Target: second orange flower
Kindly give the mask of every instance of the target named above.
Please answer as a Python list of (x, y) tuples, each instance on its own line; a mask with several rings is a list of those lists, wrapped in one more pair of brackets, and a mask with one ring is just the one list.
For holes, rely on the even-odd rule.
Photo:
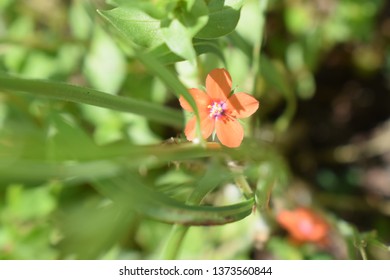
[(288, 211), (289, 210), (284, 210), (279, 213), (277, 217), (277, 220), (280, 225), (288, 231), (293, 240), (299, 243), (307, 242), (311, 242), (319, 244), (326, 244), (328, 235), (330, 230), (327, 222), (318, 214), (307, 208), (300, 207), (294, 210)]
[[(240, 146), (244, 136), (244, 131), (238, 119), (248, 117), (254, 113), (259, 107), (259, 103), (255, 98), (248, 94), (243, 92), (231, 93), (232, 89), (232, 81), (229, 73), (224, 69), (214, 69), (208, 75), (206, 79), (206, 92), (192, 87), (189, 91), (196, 103), (200, 117), (200, 124), (202, 136), (205, 140), (215, 132), (220, 142), (224, 145), (232, 148)], [(185, 135), (190, 142), (196, 138), (196, 118), (194, 115), (185, 126)], [(182, 107), (185, 111), (193, 112), (192, 108), (186, 100), (181, 96), (179, 100)]]

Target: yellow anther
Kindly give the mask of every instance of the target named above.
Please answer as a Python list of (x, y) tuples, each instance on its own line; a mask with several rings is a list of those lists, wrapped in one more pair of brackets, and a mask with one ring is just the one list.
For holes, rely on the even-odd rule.
[(226, 106), (225, 102), (213, 102), (213, 104), (211, 105), (209, 105), (206, 107), (210, 109), (210, 115), (209, 113), (210, 118), (217, 118), (223, 114), (226, 108)]

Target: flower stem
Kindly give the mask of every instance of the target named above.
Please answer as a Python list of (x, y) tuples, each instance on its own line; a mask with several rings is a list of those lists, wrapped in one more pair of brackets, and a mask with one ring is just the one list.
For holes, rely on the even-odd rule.
[(253, 197), (253, 192), (244, 175), (243, 174), (239, 174), (235, 176), (235, 181), (237, 185), (241, 190), (245, 197), (245, 198), (249, 198)]
[[(186, 202), (186, 204), (191, 205), (199, 205), (205, 196), (215, 188), (218, 186), (222, 179), (227, 179), (222, 177), (223, 172), (220, 171), (220, 167), (217, 162), (212, 162), (208, 169), (206, 173), (198, 182), (192, 193), (191, 193)], [(175, 224), (172, 229), (164, 247), (161, 254), (161, 259), (177, 259), (179, 252), (181, 246), (188, 231), (189, 227), (183, 225)], [(220, 145), (216, 143), (207, 143), (208, 149), (220, 149)]]
[(234, 175), (234, 179), (236, 184), (240, 189), (245, 197), (246, 198), (252, 198), (254, 194), (252, 189), (249, 184), (246, 178), (243, 173), (243, 169), (242, 167), (237, 165), (235, 162), (231, 161), (227, 164), (229, 165), (231, 170)]
[(368, 258), (367, 259), (367, 254), (364, 248), (363, 247), (359, 247), (359, 250), (363, 260), (367, 260)]
[(178, 259), (177, 258), (180, 248), (182, 244), (187, 232), (188, 232), (189, 226), (186, 226), (175, 224), (171, 230), (164, 248), (161, 255), (161, 259), (170, 260)]

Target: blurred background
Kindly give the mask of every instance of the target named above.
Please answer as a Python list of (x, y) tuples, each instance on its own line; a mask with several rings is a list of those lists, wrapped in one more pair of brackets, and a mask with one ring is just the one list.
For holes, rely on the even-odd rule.
[[(252, 94), (260, 100), (260, 110), (246, 124), (248, 148), (265, 156), (255, 163), (257, 175), (248, 175), (250, 184), (261, 189), (256, 176), (275, 177), (279, 182), (268, 190), (264, 208), (237, 222), (221, 226), (191, 227), (181, 247), (179, 259), (390, 259), (390, 2), (385, 0), (279, 0), (263, 1), (247, 0), (242, 2), (239, 19), (230, 32), (211, 40), (218, 45), (219, 51), (197, 53), (197, 65), (184, 61), (170, 62), (165, 65), (176, 74), (186, 87), (203, 87), (207, 72), (216, 67), (226, 67), (233, 77), (233, 87)], [(80, 104), (36, 98), (31, 95), (10, 94), (0, 89), (0, 241), (0, 259), (157, 259), (173, 225), (147, 218), (137, 211), (119, 211), (85, 178), (115, 174), (114, 159), (100, 157), (91, 146), (129, 145), (131, 150), (138, 145), (172, 145), (185, 141), (181, 129), (147, 120), (141, 116)], [(0, 0), (0, 72), (28, 79), (45, 79), (93, 88), (105, 92), (158, 104), (180, 110), (179, 102), (169, 87), (136, 58), (125, 51), (115, 31), (96, 10), (109, 10), (122, 1), (42, 0)], [(182, 200), (207, 166), (204, 161), (192, 160), (183, 162), (172, 161), (149, 168), (133, 167), (146, 183), (153, 184), (160, 191)], [(223, 204), (238, 200), (237, 188), (229, 182), (212, 192), (206, 200), (207, 204)], [(69, 155), (61, 174), (53, 173), (37, 158), (56, 162), (62, 151)], [(83, 150), (96, 155), (95, 162), (89, 163), (78, 158), (78, 152)], [(257, 72), (253, 71), (254, 59), (260, 60)], [(267, 7), (263, 18), (260, 7), (265, 3)], [(261, 54), (257, 59), (256, 50), (261, 42)], [(160, 1), (142, 1), (158, 5)], [(83, 162), (81, 168), (73, 162)], [(295, 209), (305, 209), (305, 215)], [(217, 1), (204, 1), (209, 5)], [(291, 215), (284, 219), (287, 210)]]

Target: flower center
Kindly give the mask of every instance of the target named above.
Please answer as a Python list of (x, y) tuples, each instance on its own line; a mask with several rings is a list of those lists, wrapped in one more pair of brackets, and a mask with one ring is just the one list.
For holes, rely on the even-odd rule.
[(225, 111), (227, 108), (227, 106), (225, 102), (221, 101), (222, 102), (214, 102), (210, 105), (208, 105), (209, 111), (210, 112), (209, 115), (210, 118), (218, 118), (222, 115), (223, 115)]
[(299, 228), (299, 229), (303, 235), (310, 236), (312, 233), (313, 235), (314, 226), (312, 222), (309, 220), (305, 219), (301, 221), (300, 221), (298, 226)]

